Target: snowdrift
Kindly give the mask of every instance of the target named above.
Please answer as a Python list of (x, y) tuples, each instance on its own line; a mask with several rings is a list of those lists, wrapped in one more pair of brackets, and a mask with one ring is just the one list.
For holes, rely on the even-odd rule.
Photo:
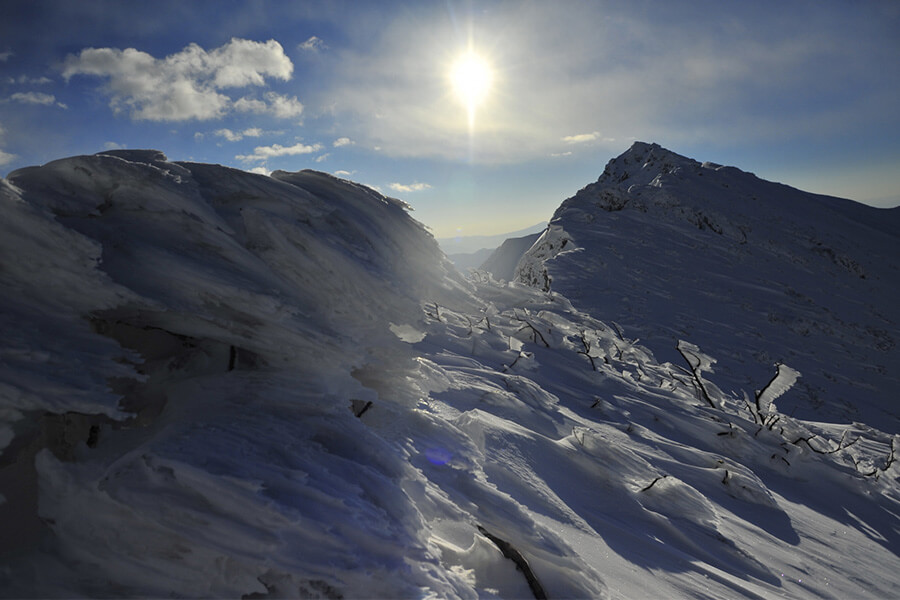
[(784, 414), (807, 374), (791, 360), (775, 364), (753, 386), (732, 391), (720, 385), (716, 352), (733, 352), (683, 336), (677, 361), (660, 362), (623, 327), (602, 321), (604, 306), (585, 309), (554, 290), (561, 280), (551, 264), (568, 255), (586, 257), (579, 234), (554, 223), (530, 253), (543, 252), (550, 291), (459, 275), (402, 203), (345, 180), (310, 171), (259, 176), (219, 166), (170, 162), (156, 151), (114, 151), (17, 171), (0, 183), (0, 320), (0, 495), (0, 595), (7, 597), (243, 597), (247, 598), (834, 597), (896, 595), (900, 548), (897, 440), (877, 422), (816, 422)]

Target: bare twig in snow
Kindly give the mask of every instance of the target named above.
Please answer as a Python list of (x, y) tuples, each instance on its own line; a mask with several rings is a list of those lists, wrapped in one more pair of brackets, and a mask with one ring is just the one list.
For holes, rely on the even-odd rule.
[[(692, 354), (687, 349), (683, 347), (683, 344), (679, 343), (676, 348), (688, 364), (697, 390), (704, 400), (713, 408), (718, 408), (709, 395), (703, 382), (699, 372), (699, 366), (694, 366), (700, 364), (700, 359)], [(689, 353), (694, 358), (693, 362), (688, 356)]]
[(662, 475), (657, 477), (649, 484), (640, 490), (640, 492), (645, 492), (652, 488), (657, 482), (668, 477), (667, 475)]

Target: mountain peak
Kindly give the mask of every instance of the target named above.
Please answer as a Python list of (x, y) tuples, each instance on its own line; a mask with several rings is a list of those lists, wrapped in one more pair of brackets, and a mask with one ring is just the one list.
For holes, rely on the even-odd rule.
[(698, 161), (683, 156), (664, 148), (658, 144), (636, 141), (626, 152), (608, 162), (598, 182), (606, 184), (615, 183), (623, 183), (630, 179), (628, 186), (638, 183), (648, 184), (660, 175), (667, 175), (685, 169), (695, 171), (703, 167)]

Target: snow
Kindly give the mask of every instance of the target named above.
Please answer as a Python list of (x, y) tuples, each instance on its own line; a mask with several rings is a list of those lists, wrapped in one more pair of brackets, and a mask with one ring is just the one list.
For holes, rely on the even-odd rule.
[[(606, 256), (576, 222), (605, 219), (607, 207), (647, 202), (619, 190), (591, 209), (571, 200), (520, 263), (523, 282), (499, 282), (476, 272), (467, 280), (451, 266), (430, 234), (395, 199), (312, 170), (263, 176), (212, 165), (170, 162), (156, 151), (114, 151), (17, 171), (0, 183), (4, 217), (0, 231), (3, 331), (0, 353), (0, 487), (2, 530), (16, 532), (0, 545), (0, 597), (313, 597), (534, 598), (524, 572), (501, 551), (511, 547), (522, 557), (549, 598), (896, 597), (900, 550), (897, 432), (880, 414), (889, 410), (890, 379), (834, 385), (865, 409), (855, 421), (789, 415), (811, 363), (798, 353), (746, 386), (736, 386), (729, 359), (758, 342), (698, 325), (678, 334), (683, 355), (660, 361), (629, 325), (607, 320), (615, 305), (594, 303), (611, 279), (596, 277)], [(854, 253), (850, 263), (815, 252), (795, 290), (804, 295), (814, 277), (832, 280), (841, 303), (890, 318), (891, 267)], [(719, 207), (702, 230), (694, 208), (665, 213), (657, 233), (677, 245), (703, 242), (713, 224), (740, 245), (742, 231), (730, 207)], [(696, 280), (737, 283), (749, 303), (784, 307), (783, 283), (764, 283), (755, 271), (709, 269), (691, 264)], [(860, 315), (827, 356), (859, 351), (862, 361), (879, 355), (853, 337), (866, 328)], [(782, 209), (741, 207), (753, 224), (804, 213), (783, 204)], [(718, 325), (730, 332), (754, 327), (754, 314), (732, 313)], [(764, 256), (797, 251), (770, 232)], [(870, 227), (873, 252), (888, 248), (891, 231)], [(727, 176), (739, 187), (746, 175), (726, 167), (695, 167)], [(695, 168), (674, 155), (661, 158), (671, 173)], [(838, 380), (855, 378), (861, 366), (831, 366)], [(644, 177), (666, 191), (666, 177), (637, 171), (632, 184)], [(676, 326), (651, 314), (644, 330)], [(772, 355), (785, 334), (758, 343)], [(655, 294), (694, 293), (678, 284)], [(577, 278), (582, 293), (559, 294)], [(631, 155), (663, 150), (637, 144)], [(637, 254), (635, 268), (647, 269), (647, 254)], [(664, 204), (684, 208), (673, 190)], [(835, 257), (852, 255), (828, 240)], [(660, 283), (653, 272), (643, 275), (649, 287)], [(683, 221), (698, 231), (686, 237)]]
[(509, 248), (509, 240), (522, 237), (528, 237), (538, 233), (546, 227), (547, 223), (542, 222), (528, 228), (510, 233), (485, 236), (458, 236), (451, 238), (441, 238), (437, 239), (440, 246), (460, 272), (466, 273), (471, 269), (484, 269), (490, 272), (494, 270), (489, 265), (487, 269), (482, 265), (487, 261), (498, 260), (497, 258), (492, 259), (492, 255), (496, 252), (500, 252), (500, 246), (507, 245), (501, 254), (509, 254), (513, 263), (509, 265), (503, 264), (504, 273), (494, 275), (499, 279), (511, 279), (518, 257), (527, 247), (516, 251)]
[(717, 357), (716, 381), (724, 390), (757, 390), (771, 378), (772, 365), (782, 362), (803, 375), (783, 410), (808, 419), (879, 422), (887, 431), (900, 432), (900, 418), (893, 401), (900, 393), (900, 354), (896, 353), (900, 332), (900, 306), (893, 300), (900, 285), (900, 209), (877, 209), (847, 200), (816, 195), (759, 179), (738, 169), (694, 161), (652, 144), (636, 142), (627, 152), (609, 162), (600, 178), (560, 204), (545, 235), (528, 251), (518, 265), (517, 281), (563, 294), (577, 306), (619, 325), (646, 344), (660, 360), (683, 361), (675, 349), (682, 339)]
[(538, 232), (525, 236), (507, 239), (480, 264), (479, 268), (491, 274), (495, 279), (508, 281), (513, 280), (519, 259), (537, 240), (542, 233)]

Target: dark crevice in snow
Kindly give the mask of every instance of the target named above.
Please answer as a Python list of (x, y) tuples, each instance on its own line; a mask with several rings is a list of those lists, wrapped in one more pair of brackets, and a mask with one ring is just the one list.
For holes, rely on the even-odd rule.
[(518, 570), (522, 572), (536, 600), (547, 600), (547, 595), (527, 560), (517, 549), (508, 542), (487, 531), (486, 529), (479, 525), (478, 531), (496, 545), (503, 555), (505, 557), (513, 562)]

